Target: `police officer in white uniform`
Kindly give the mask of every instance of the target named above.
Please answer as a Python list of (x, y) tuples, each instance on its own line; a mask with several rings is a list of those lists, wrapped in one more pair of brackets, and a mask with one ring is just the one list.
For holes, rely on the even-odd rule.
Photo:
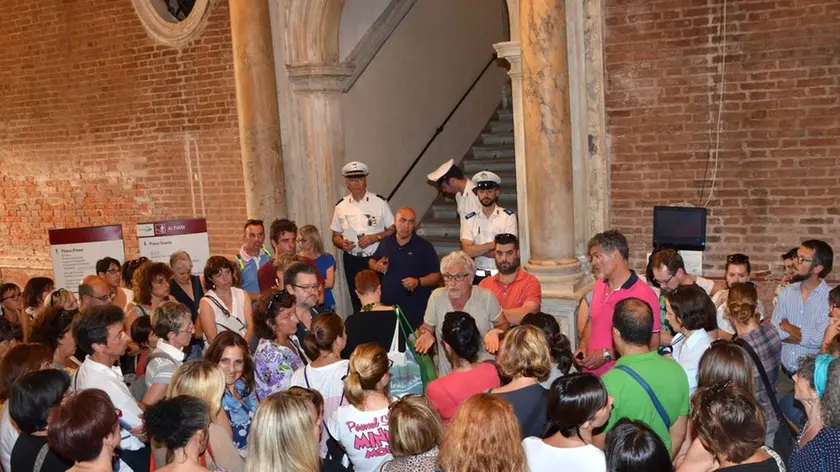
[(355, 312), (361, 311), (361, 304), (355, 292), (355, 277), (358, 272), (369, 268), (368, 261), (378, 247), (381, 240), (395, 232), (394, 217), (385, 198), (367, 191), (367, 183), (368, 167), (363, 163), (354, 161), (347, 164), (342, 168), (342, 174), (345, 178), (345, 183), (350, 194), (337, 201), (331, 226), (333, 244), (343, 251), (344, 270)]
[(447, 195), (453, 195), (456, 201), (457, 209), (462, 231), (466, 220), (466, 215), (479, 212), (482, 207), (477, 195), (474, 193), (475, 183), (465, 177), (461, 169), (454, 165), (454, 161), (450, 159), (433, 172), (427, 175), (427, 178), (435, 184), (441, 192)]
[(476, 193), (482, 207), (478, 212), (472, 212), (466, 215), (461, 231), (461, 241), (462, 249), (476, 261), (476, 275), (474, 283), (478, 284), (482, 279), (496, 274), (497, 270), (495, 260), (493, 256), (494, 240), (497, 235), (506, 233), (518, 236), (517, 219), (513, 210), (503, 208), (496, 205), (501, 179), (495, 173), (488, 171), (481, 171), (471, 178), (476, 187), (472, 191)]

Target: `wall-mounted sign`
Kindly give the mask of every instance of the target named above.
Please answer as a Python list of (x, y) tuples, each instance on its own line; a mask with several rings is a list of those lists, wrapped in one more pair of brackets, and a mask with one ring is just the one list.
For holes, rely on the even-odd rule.
[(96, 274), (95, 265), (98, 260), (109, 256), (122, 262), (124, 258), (124, 249), (122, 229), (120, 225), (103, 226), (49, 230), (50, 249), (56, 287), (65, 288), (74, 292), (78, 292), (78, 286), (84, 277)]
[(204, 218), (192, 219), (169, 220), (137, 224), (137, 231), (140, 255), (157, 262), (169, 263), (170, 256), (175, 252), (182, 250), (189, 254), (193, 263), (193, 276), (202, 274), (206, 261), (209, 257), (209, 241), (206, 222)]

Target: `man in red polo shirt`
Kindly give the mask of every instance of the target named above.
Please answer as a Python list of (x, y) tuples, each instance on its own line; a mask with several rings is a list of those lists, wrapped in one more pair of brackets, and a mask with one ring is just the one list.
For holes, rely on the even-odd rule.
[(593, 296), (589, 319), (586, 323), (580, 344), (574, 358), (578, 368), (600, 376), (614, 365), (617, 356), (613, 344), (613, 313), (616, 305), (619, 301), (629, 298), (637, 298), (647, 303), (654, 314), (653, 333), (650, 342), (651, 350), (659, 346), (661, 324), (659, 300), (652, 289), (629, 268), (629, 247), (626, 237), (616, 230), (608, 230), (593, 237), (588, 244), (588, 252), (597, 280), (593, 289)]
[(478, 286), (488, 289), (495, 294), (502, 308), (504, 317), (512, 324), (517, 326), (527, 314), (539, 312), (541, 303), (541, 288), (540, 283), (536, 277), (524, 271), (520, 266), (520, 254), (518, 238), (513, 234), (504, 233), (496, 236), (494, 240), (494, 257), (498, 273), (482, 280)]

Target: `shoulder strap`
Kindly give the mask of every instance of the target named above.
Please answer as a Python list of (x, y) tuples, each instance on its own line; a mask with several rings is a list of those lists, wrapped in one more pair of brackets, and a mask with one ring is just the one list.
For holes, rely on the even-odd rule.
[(629, 367), (622, 365), (616, 365), (615, 368), (624, 372), (631, 376), (646, 392), (650, 398), (657, 412), (668, 430), (671, 428), (671, 422), (669, 417), (663, 406), (649, 385), (639, 374)]
[(44, 444), (36, 457), (33, 468), (33, 472), (40, 472), (45, 461), (46, 456), (49, 451), (48, 444)]
[(770, 399), (773, 410), (782, 427), (787, 424), (785, 417), (777, 400), (771, 383), (762, 363), (760, 358), (748, 342), (741, 338), (737, 338), (733, 341), (744, 349), (752, 360), (756, 368), (764, 386), (767, 394)]
[(304, 366), (303, 373), (304, 371), (304, 378), (306, 386), (309, 389), (311, 389), (310, 383), (308, 379), (308, 377), (307, 370), (308, 366)]
[(169, 360), (174, 364), (178, 364), (177, 363), (174, 358), (167, 354), (161, 351), (154, 351), (148, 355), (145, 361), (145, 367), (147, 368), (150, 362), (155, 359), (161, 358), (165, 358)]
[(217, 307), (219, 308), (226, 317), (230, 317), (231, 315), (230, 311), (214, 296), (206, 293), (204, 298), (206, 298)]

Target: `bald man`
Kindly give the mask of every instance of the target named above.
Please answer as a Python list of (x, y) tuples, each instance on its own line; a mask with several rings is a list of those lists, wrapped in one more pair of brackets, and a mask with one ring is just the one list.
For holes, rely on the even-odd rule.
[(386, 305), (399, 305), (402, 309), (415, 329), (421, 325), (431, 291), (438, 286), (441, 278), (437, 254), (432, 244), (415, 233), (416, 213), (411, 207), (401, 207), (395, 217), (395, 233), (384, 238), (369, 262), (370, 268), (382, 274), (382, 303)]
[(98, 306), (111, 305), (116, 295), (115, 290), (105, 279), (97, 275), (90, 275), (85, 277), (79, 287), (79, 306), (81, 311), (94, 306)]

